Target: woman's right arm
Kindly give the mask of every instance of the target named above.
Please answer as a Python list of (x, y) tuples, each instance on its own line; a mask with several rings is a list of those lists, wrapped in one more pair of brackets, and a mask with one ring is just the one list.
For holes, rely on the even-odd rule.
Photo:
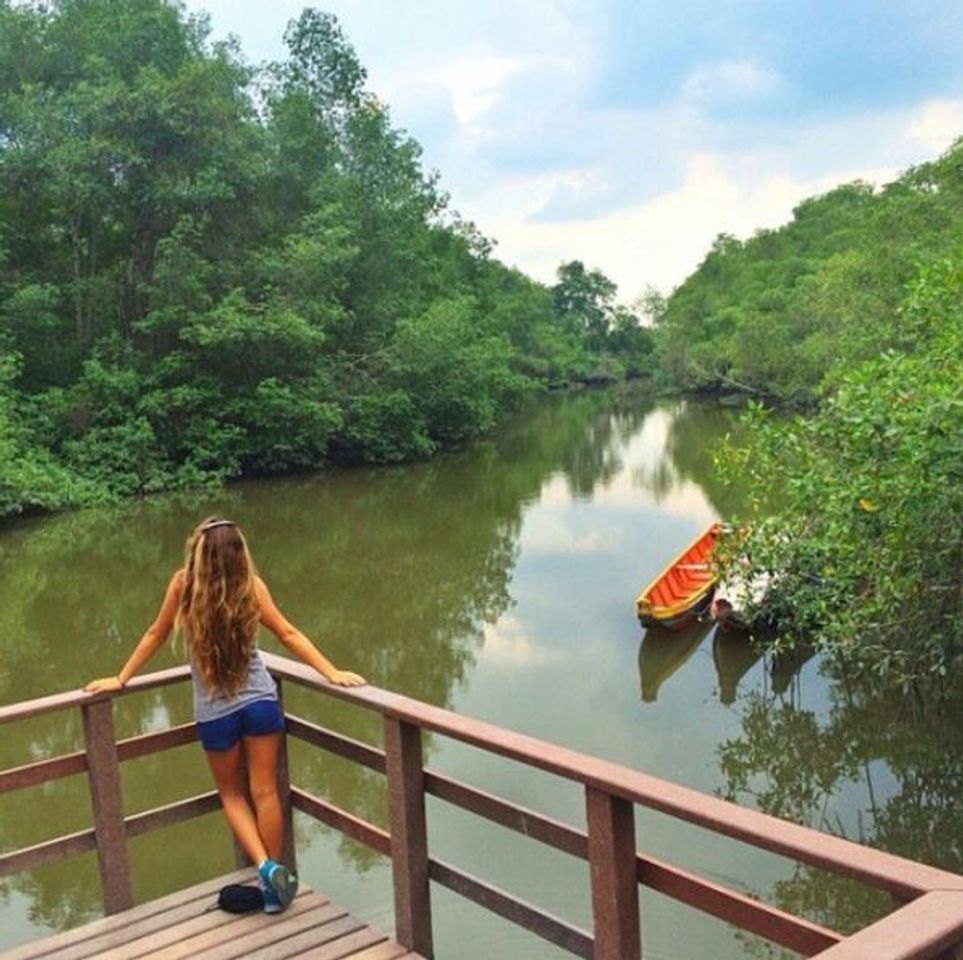
[(155, 620), (147, 629), (124, 665), (116, 676), (92, 680), (83, 688), (89, 693), (116, 692), (122, 689), (126, 684), (165, 642), (174, 624), (183, 587), (184, 571), (179, 569), (172, 577)]

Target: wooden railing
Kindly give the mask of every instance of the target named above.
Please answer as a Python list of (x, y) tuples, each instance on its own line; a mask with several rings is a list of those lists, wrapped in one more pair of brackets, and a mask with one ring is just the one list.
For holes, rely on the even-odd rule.
[[(963, 942), (963, 877), (799, 826), (620, 766), (373, 687), (341, 688), (324, 683), (311, 669), (280, 657), (261, 654), (280, 685), (290, 681), (382, 714), (385, 746), (381, 750), (286, 713), (288, 735), (386, 775), (389, 812), (388, 832), (290, 783), (282, 751), (281, 789), (288, 819), (295, 808), (392, 858), (397, 940), (427, 958), (433, 954), (430, 881), (434, 881), (578, 956), (603, 960), (632, 960), (642, 955), (637, 887), (645, 886), (799, 953), (827, 960), (950, 960)], [(93, 828), (0, 855), (0, 877), (87, 850), (97, 850), (105, 912), (114, 913), (133, 905), (126, 838), (216, 810), (219, 801), (214, 790), (132, 816), (124, 816), (118, 765), (132, 758), (178, 746), (195, 738), (193, 723), (116, 742), (113, 734), (112, 699), (76, 692), (0, 707), (0, 725), (48, 712), (81, 709), (86, 750), (0, 772), (0, 794), (87, 771), (92, 802)], [(712, 831), (888, 892), (896, 908), (881, 920), (847, 937), (637, 851), (634, 822), (634, 805), (653, 809)], [(429, 854), (425, 801), (426, 794), (589, 863), (594, 930), (585, 931)], [(582, 831), (425, 768), (421, 751), (424, 729), (581, 784), (585, 792), (586, 830)], [(177, 668), (134, 679), (121, 696), (186, 680), (187, 668)]]

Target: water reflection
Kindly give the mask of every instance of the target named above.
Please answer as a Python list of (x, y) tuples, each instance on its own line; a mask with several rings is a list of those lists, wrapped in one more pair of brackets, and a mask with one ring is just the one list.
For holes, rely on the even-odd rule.
[(739, 683), (763, 655), (763, 646), (745, 631), (717, 629), (713, 636), (713, 657), (718, 679), (719, 698), (722, 704), (730, 706), (735, 702)]
[(792, 651), (766, 655), (761, 640), (744, 631), (720, 629), (713, 622), (696, 620), (682, 630), (675, 630), (656, 625), (645, 628), (639, 648), (639, 671), (642, 702), (656, 703), (661, 687), (674, 675), (678, 673), (700, 648), (711, 632), (712, 657), (716, 673), (718, 698), (722, 705), (731, 706), (736, 703), (739, 683), (761, 659), (766, 665), (765, 673), (772, 695), (779, 696), (791, 691), (803, 667), (816, 655), (813, 647), (800, 647)]
[[(955, 872), (963, 871), (963, 729), (958, 720), (958, 709), (941, 697), (911, 697), (883, 691), (873, 682), (856, 683), (839, 677), (824, 691), (830, 702), (803, 705), (798, 690), (795, 697), (782, 696), (774, 685), (772, 692), (751, 691), (743, 701), (742, 734), (724, 742), (718, 752), (726, 796), (795, 822)], [(778, 906), (840, 931), (854, 930), (891, 909), (889, 899), (880, 893), (805, 866), (798, 866), (790, 876), (775, 883), (769, 895)]]
[[(114, 673), (156, 610), (166, 578), (179, 563), (186, 533), (198, 516), (212, 512), (231, 516), (245, 527), (257, 563), (285, 612), (338, 663), (359, 671), (379, 685), (446, 707), (472, 668), (482, 642), (517, 664), (524, 662), (519, 640), (501, 619), (513, 603), (510, 586), (518, 554), (523, 510), (555, 476), (576, 496), (586, 497), (621, 471), (622, 443), (645, 418), (650, 405), (595, 393), (546, 403), (507, 428), (499, 438), (427, 463), (398, 468), (343, 471), (233, 487), (210, 494), (161, 498), (113, 510), (16, 523), (0, 533), (0, 704), (80, 686), (90, 676)], [(6, 851), (90, 825), (86, 779), (74, 777), (0, 799), (0, 849)], [(29, 901), (29, 925), (56, 928), (76, 924), (100, 909), (90, 858), (84, 857), (2, 881), (0, 896), (20, 895)], [(130, 813), (210, 788), (200, 751), (193, 746), (136, 761), (123, 767), (126, 808)], [(382, 780), (369, 770), (294, 746), (296, 778), (309, 789), (379, 824), (387, 820)], [(205, 872), (231, 855), (222, 832), (190, 824), (176, 829), (191, 838), (173, 863), (165, 854), (162, 834), (138, 839), (136, 854), (155, 861), (144, 896), (176, 887), (190, 864)], [(9, 726), (0, 740), (0, 769), (82, 748), (79, 713), (69, 712)], [(120, 698), (114, 707), (118, 736), (128, 736), (191, 718), (186, 688)], [(380, 717), (289, 689), (287, 701), (296, 711), (368, 742), (380, 741)], [(342, 859), (365, 871), (375, 855), (345, 843)], [(152, 670), (181, 661), (169, 647), (151, 663)]]
[[(733, 413), (695, 404), (654, 404), (647, 398), (588, 393), (547, 400), (488, 441), (424, 464), (238, 485), (214, 494), (159, 499), (116, 510), (19, 523), (0, 532), (0, 704), (40, 696), (116, 670), (156, 609), (164, 579), (179, 562), (184, 536), (197, 516), (219, 511), (240, 521), (279, 604), (335, 661), (395, 690), (709, 792), (719, 791), (781, 814), (952, 867), (960, 859), (960, 733), (945, 719), (874, 698), (819, 672), (818, 664), (765, 658), (737, 638), (698, 627), (693, 635), (640, 636), (633, 598), (708, 522), (737, 508), (737, 494), (713, 486), (710, 453), (733, 424)], [(874, 905), (855, 893), (719, 838), (694, 837), (685, 823), (640, 824), (646, 852), (835, 926), (873, 914)], [(518, 856), (518, 839), (470, 817), (429, 805), (432, 852), (575, 923), (589, 923), (585, 866), (534, 845)], [(18, 943), (49, 927), (71, 926), (100, 911), (94, 857), (84, 855), (0, 883), (0, 924), (5, 942)], [(306, 877), (369, 921), (391, 925), (390, 878), (381, 858), (299, 817), (299, 854)], [(131, 842), (136, 897), (144, 899), (232, 868), (232, 849), (218, 815)], [(555, 780), (449, 741), (425, 737), (433, 768), (582, 827), (585, 797)], [(73, 777), (45, 787), (0, 797), (0, 849), (9, 850), (90, 825), (85, 778)], [(386, 823), (384, 780), (371, 772), (295, 742), (291, 762), (299, 785), (377, 823)], [(646, 953), (651, 956), (738, 958), (757, 948), (657, 897), (646, 905)], [(126, 810), (131, 813), (210, 788), (201, 750), (192, 745), (122, 765)], [(462, 905), (438, 919), (439, 955), (557, 958), (562, 954)], [(80, 717), (64, 714), (6, 727), (0, 740), (0, 766), (7, 767), (80, 747)], [(122, 737), (190, 719), (188, 690), (169, 689), (119, 699), (115, 707)], [(379, 718), (288, 685), (284, 697), (293, 711), (367, 742), (381, 742)], [(180, 662), (168, 649), (152, 667)]]
[(639, 649), (639, 667), (642, 700), (647, 703), (656, 701), (660, 687), (692, 657), (713, 626), (712, 622), (696, 620), (684, 629), (675, 630), (657, 625), (646, 627)]

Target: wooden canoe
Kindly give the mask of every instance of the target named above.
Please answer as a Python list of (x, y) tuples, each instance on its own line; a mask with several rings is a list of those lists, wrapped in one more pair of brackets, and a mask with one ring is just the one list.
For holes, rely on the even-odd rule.
[(657, 624), (675, 629), (683, 627), (696, 616), (706, 611), (711, 600), (717, 577), (711, 566), (711, 556), (723, 526), (716, 522), (684, 550), (640, 593), (636, 601), (636, 609), (641, 623), (646, 626)]

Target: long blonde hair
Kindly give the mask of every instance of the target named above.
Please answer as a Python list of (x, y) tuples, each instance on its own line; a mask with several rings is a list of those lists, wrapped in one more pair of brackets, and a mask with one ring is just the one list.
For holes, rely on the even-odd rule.
[(241, 530), (232, 522), (213, 516), (205, 519), (193, 530), (186, 543), (183, 587), (177, 617), (177, 626), (185, 634), (190, 657), (205, 687), (211, 694), (229, 698), (238, 692), (247, 676), (259, 618), (259, 608), (255, 587), (256, 570)]

